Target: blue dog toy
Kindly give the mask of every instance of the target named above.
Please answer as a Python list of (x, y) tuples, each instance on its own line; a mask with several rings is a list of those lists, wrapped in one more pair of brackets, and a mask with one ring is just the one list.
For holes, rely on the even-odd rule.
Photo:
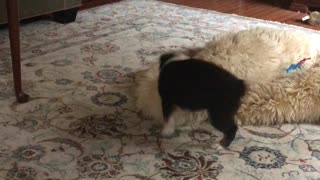
[(300, 70), (301, 68), (301, 67), (305, 62), (306, 61), (312, 59), (310, 58), (305, 58), (303, 59), (296, 64), (292, 64), (289, 66), (290, 67), (286, 69), (286, 72), (287, 74), (299, 68)]

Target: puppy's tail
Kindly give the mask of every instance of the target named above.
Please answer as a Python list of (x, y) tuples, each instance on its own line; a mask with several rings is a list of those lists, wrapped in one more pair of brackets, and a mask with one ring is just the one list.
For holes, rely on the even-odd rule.
[(169, 54), (164, 54), (160, 56), (160, 67), (158, 68), (162, 69), (164, 66), (165, 65), (166, 65), (168, 61), (172, 59), (175, 55), (174, 53), (167, 53)]

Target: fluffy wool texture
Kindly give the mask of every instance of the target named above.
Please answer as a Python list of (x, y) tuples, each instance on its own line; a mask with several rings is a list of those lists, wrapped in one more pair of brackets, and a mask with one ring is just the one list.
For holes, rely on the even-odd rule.
[[(246, 80), (248, 86), (248, 90), (242, 101), (241, 106), (237, 114), (236, 118), (238, 125), (265, 125), (289, 123), (318, 123), (320, 116), (320, 103), (319, 99), (320, 95), (320, 69), (312, 66), (318, 61), (320, 49), (319, 38), (311, 37), (304, 33), (299, 31), (280, 30), (259, 28), (257, 29), (246, 30), (235, 33), (228, 33), (217, 36), (193, 56), (216, 64), (229, 71), (240, 78)], [(136, 74), (136, 85), (135, 92), (137, 108), (145, 115), (157, 120), (162, 120), (161, 102), (157, 89), (157, 82), (159, 73), (158, 69), (159, 65), (155, 64), (148, 69), (141, 71)], [(175, 117), (178, 121), (178, 126), (190, 121), (196, 124), (201, 122), (207, 118), (207, 113), (203, 111), (193, 113), (180, 110), (175, 113)], [(290, 64), (294, 64), (306, 57), (312, 58), (305, 63), (302, 69), (291, 73), (290, 75), (285, 74), (285, 70)]]
[(311, 37), (300, 31), (295, 31), (281, 30), (257, 28), (257, 29), (246, 30), (235, 33), (229, 33), (214, 37), (212, 41), (208, 43), (204, 49), (195, 55), (195, 58), (203, 59), (219, 65), (242, 79), (249, 81), (262, 82), (260, 81), (266, 82), (284, 76), (284, 71), (290, 64), (294, 64), (303, 58), (310, 57), (311, 61), (306, 62), (303, 67), (307, 69), (311, 67), (316, 62), (320, 47), (318, 39)]
[(273, 82), (259, 83), (249, 85), (249, 90), (243, 99), (242, 104), (238, 112), (237, 117), (238, 124), (243, 125), (269, 125), (291, 123), (303, 123), (320, 124), (320, 67), (314, 67), (307, 71), (295, 72), (287, 77), (283, 77)]

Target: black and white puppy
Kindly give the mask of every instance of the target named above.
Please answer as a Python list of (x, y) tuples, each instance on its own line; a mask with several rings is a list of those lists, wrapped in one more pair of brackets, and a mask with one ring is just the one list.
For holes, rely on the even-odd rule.
[(243, 80), (239, 79), (229, 72), (211, 63), (202, 60), (189, 58), (184, 60), (178, 60), (175, 54), (165, 54), (160, 57), (160, 72), (158, 84), (158, 88), (161, 99), (163, 115), (165, 123), (164, 127), (161, 133), (164, 136), (170, 136), (175, 130), (175, 124), (174, 119), (170, 117), (176, 107), (191, 111), (206, 110), (208, 111), (210, 122), (213, 126), (224, 134), (224, 136), (220, 143), (223, 147), (228, 147), (235, 137), (238, 128), (234, 118), (240, 104), (241, 99), (245, 92), (245, 84)]

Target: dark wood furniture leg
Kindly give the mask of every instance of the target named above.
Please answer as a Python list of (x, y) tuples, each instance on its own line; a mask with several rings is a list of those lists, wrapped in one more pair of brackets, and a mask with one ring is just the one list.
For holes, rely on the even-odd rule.
[(53, 14), (53, 20), (60, 23), (65, 24), (73, 22), (76, 20), (77, 13), (79, 9), (77, 6), (76, 8), (74, 8), (66, 10), (55, 12)]
[(21, 68), (20, 47), (19, 26), (18, 6), (17, 1), (18, 0), (7, 0), (7, 11), (9, 30), (9, 34), (11, 53), (12, 61), (13, 75), (15, 92), (17, 100), (19, 103), (23, 103), (28, 101), (29, 99), (29, 95), (25, 94), (22, 89), (21, 74)]

